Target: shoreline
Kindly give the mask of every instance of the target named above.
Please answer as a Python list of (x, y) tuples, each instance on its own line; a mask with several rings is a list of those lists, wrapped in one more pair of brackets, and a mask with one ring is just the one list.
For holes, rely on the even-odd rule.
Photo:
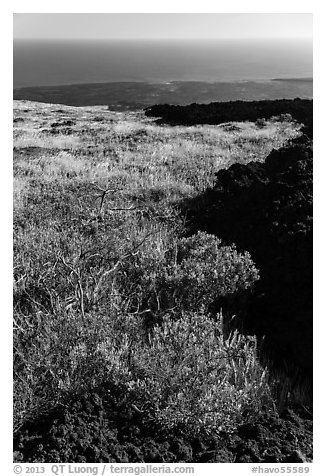
[(143, 82), (139, 81), (105, 82), (70, 84), (61, 85), (17, 87), (13, 89), (13, 99), (34, 101), (48, 103), (64, 104), (70, 106), (86, 106), (107, 105), (110, 109), (120, 111), (144, 109), (155, 104), (166, 104), (185, 105), (193, 103), (200, 103), (207, 104), (213, 102), (222, 102), (238, 100), (260, 100), (293, 99), (297, 97), (304, 99), (313, 99), (313, 80), (306, 78), (286, 78), (280, 79), (272, 78), (267, 80), (252, 80), (212, 82), (200, 81)]

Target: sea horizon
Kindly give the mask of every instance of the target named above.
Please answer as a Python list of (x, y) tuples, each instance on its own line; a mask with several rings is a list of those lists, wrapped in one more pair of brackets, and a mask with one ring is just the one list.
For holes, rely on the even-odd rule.
[(62, 86), (78, 84), (115, 83), (131, 82), (161, 84), (173, 82), (204, 82), (211, 83), (257, 81), (280, 79), (296, 79), (313, 78), (312, 61), (312, 42), (308, 39), (260, 39), (182, 40), (83, 40), (79, 39), (33, 40), (15, 39), (13, 46), (14, 67), (13, 88), (48, 86)]

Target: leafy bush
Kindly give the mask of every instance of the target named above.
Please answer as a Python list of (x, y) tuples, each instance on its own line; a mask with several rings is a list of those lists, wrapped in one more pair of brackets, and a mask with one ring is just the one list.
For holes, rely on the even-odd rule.
[(102, 355), (96, 351), (97, 344), (103, 340), (107, 334), (104, 321), (93, 319), (93, 316), (87, 316), (84, 320), (78, 312), (66, 312), (61, 308), (61, 314), (54, 315), (40, 310), (33, 318), (33, 325), (30, 324), (28, 318), (17, 315), (15, 320), (16, 326), (14, 333), (14, 429), (19, 429), (23, 424), (51, 411), (58, 405), (62, 404), (70, 394), (83, 392), (104, 378), (104, 361)]
[(259, 279), (259, 274), (252, 261), (248, 252), (241, 254), (236, 251), (235, 246), (221, 246), (221, 240), (212, 235), (207, 234), (202, 231), (189, 238), (182, 238), (172, 255), (172, 259), (159, 277), (159, 287), (165, 295), (167, 301), (170, 301), (170, 306), (178, 306), (185, 310), (197, 312), (202, 311), (207, 312), (210, 304), (219, 298), (251, 287), (254, 282)]
[(166, 428), (181, 428), (193, 432), (210, 432), (234, 428), (243, 418), (243, 413), (249, 410), (253, 416), (264, 405), (271, 403), (266, 373), (259, 364), (257, 357), (256, 341), (254, 337), (245, 337), (235, 332), (227, 337), (223, 337), (223, 324), (221, 314), (215, 320), (196, 313), (184, 313), (177, 321), (167, 314), (161, 324), (155, 325), (148, 334), (144, 329), (142, 320), (136, 315), (121, 316), (117, 318), (88, 316), (84, 321), (79, 314), (69, 313), (64, 316), (55, 318), (48, 315), (40, 316), (38, 328), (17, 332), (15, 366), (15, 426), (17, 430), (25, 423), (65, 403), (73, 395), (82, 394), (106, 381), (112, 387), (125, 387), (126, 405), (136, 406), (140, 413), (150, 416)]
[[(211, 302), (223, 296), (245, 290), (258, 278), (258, 273), (248, 253), (239, 254), (234, 247), (221, 246), (221, 241), (214, 236), (200, 233), (189, 238), (176, 239), (174, 246), (170, 233), (153, 233), (129, 246), (110, 240), (112, 245), (110, 253), (100, 255), (100, 266), (90, 258), (69, 264), (64, 261), (44, 271), (44, 281), (38, 280), (34, 287), (19, 291), (31, 299), (34, 306), (33, 316), (26, 316), (17, 311), (15, 337), (15, 382), (17, 425), (65, 399), (68, 394), (82, 391), (86, 387), (95, 385), (99, 380), (112, 379), (116, 384), (123, 382), (127, 384), (135, 379), (130, 363), (132, 359), (136, 367), (144, 367), (142, 372), (150, 372), (149, 364), (155, 368), (161, 364), (153, 362), (152, 353), (159, 355), (162, 363), (165, 358), (171, 358), (171, 341), (159, 332), (175, 333), (175, 341), (180, 347), (187, 336), (193, 340), (192, 332), (196, 332), (201, 359), (193, 348), (188, 348), (189, 354), (185, 359), (209, 364), (216, 372), (220, 363), (214, 361), (222, 341), (216, 341), (214, 351), (208, 350), (207, 356), (202, 346), (219, 331), (215, 323), (206, 317), (194, 318), (193, 322), (184, 313), (208, 315)], [(177, 402), (173, 402), (173, 394), (163, 403), (158, 400), (163, 398), (170, 385), (168, 373), (164, 378), (167, 383), (151, 380), (150, 388), (159, 410), (167, 421), (171, 417)], [(183, 385), (183, 362), (178, 363), (178, 369), (174, 368), (171, 362), (165, 362), (166, 370), (178, 380), (179, 394)], [(193, 394), (193, 404), (179, 399), (180, 409), (176, 409), (187, 422), (194, 408), (197, 394)], [(163, 319), (163, 329), (155, 326), (149, 347), (143, 316), (148, 321), (148, 315), (152, 316), (149, 327)], [(225, 394), (226, 402), (237, 390), (235, 385)], [(214, 372), (210, 370), (207, 384), (211, 389)], [(126, 251), (123, 257), (118, 252), (118, 244)], [(223, 386), (230, 377), (229, 373), (219, 385)], [(190, 374), (198, 371), (197, 367), (189, 370)], [(106, 357), (109, 348), (109, 365)], [(166, 315), (171, 319), (170, 325)]]
[(143, 392), (154, 407), (157, 419), (170, 428), (177, 427), (206, 432), (226, 430), (235, 427), (243, 417), (244, 412), (250, 410), (252, 415), (261, 409), (262, 405), (271, 403), (266, 374), (258, 362), (256, 350), (256, 338), (246, 337), (235, 332), (224, 338), (223, 333), (221, 316), (215, 321), (202, 315), (192, 313), (184, 314), (180, 320), (171, 320), (167, 315), (164, 319), (162, 325), (155, 325), (148, 345), (133, 354), (133, 363), (135, 380), (128, 383), (131, 389)]
[(259, 274), (247, 252), (241, 254), (237, 252), (234, 246), (222, 246), (220, 240), (214, 236), (200, 232), (189, 238), (181, 238), (172, 243), (165, 243), (166, 248), (151, 246), (140, 249), (136, 256), (132, 255), (122, 266), (118, 279), (124, 289), (136, 285), (135, 297), (141, 304), (142, 310), (146, 309), (155, 314), (172, 310), (178, 315), (182, 311), (187, 311), (208, 313), (211, 304), (223, 296), (235, 294), (250, 288), (255, 281), (259, 279)]

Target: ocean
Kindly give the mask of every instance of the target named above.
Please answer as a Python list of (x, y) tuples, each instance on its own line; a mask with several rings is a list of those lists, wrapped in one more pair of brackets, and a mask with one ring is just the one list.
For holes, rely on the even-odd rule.
[(101, 40), (43, 40), (15, 40), (13, 49), (14, 87), (43, 86), (89, 83), (114, 82), (151, 82), (156, 83), (174, 81), (226, 82), (252, 80), (262, 80), (278, 78), (301, 78), (312, 77), (312, 42), (305, 40), (276, 40), (271, 40), (167, 40), (161, 41)]

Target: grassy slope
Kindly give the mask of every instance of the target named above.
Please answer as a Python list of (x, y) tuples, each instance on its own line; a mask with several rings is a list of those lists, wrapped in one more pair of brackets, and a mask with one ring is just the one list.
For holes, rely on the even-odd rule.
[[(16, 425), (18, 429), (26, 422), (60, 403), (63, 396), (97, 384), (110, 372), (111, 378), (130, 387), (137, 384), (130, 377), (131, 368), (126, 366), (132, 348), (138, 364), (146, 374), (146, 361), (152, 360), (152, 371), (159, 372), (159, 361), (155, 364), (156, 355), (166, 356), (166, 366), (173, 370), (160, 381), (154, 378), (138, 391), (152, 392), (150, 398), (159, 410), (162, 421), (181, 422), (178, 413), (182, 414), (183, 424), (189, 417), (189, 403), (180, 388), (187, 388), (188, 383), (182, 380), (186, 360), (193, 370), (195, 356), (186, 353), (174, 368), (167, 352), (171, 343), (166, 341), (166, 335), (184, 335), (184, 329), (206, 329), (213, 341), (210, 353), (202, 355), (204, 367), (214, 357), (232, 355), (233, 350), (245, 352), (246, 360), (234, 360), (232, 369), (225, 367), (223, 379), (224, 393), (213, 386), (206, 388), (202, 408), (210, 404), (209, 395), (217, 391), (222, 402), (237, 401), (238, 390), (245, 388), (248, 401), (267, 394), (264, 388), (258, 396), (257, 389), (265, 380), (249, 341), (235, 335), (234, 339), (214, 341), (214, 332), (205, 316), (197, 317), (205, 302), (195, 307), (197, 297), (169, 294), (169, 282), (182, 286), (171, 273), (171, 268), (186, 276), (188, 267), (177, 266), (177, 248), (188, 247), (188, 242), (182, 245), (183, 220), (176, 207), (181, 199), (193, 197), (213, 184), (215, 172), (236, 162), (263, 161), (272, 149), (280, 147), (286, 140), (299, 134), (299, 126), (289, 122), (267, 121), (264, 126), (251, 123), (235, 123), (217, 126), (169, 127), (156, 125), (141, 112), (127, 113), (114, 113), (101, 106), (80, 108), (16, 101), (14, 107), (14, 132), (15, 324)], [(210, 250), (216, 246), (216, 259), (226, 263), (231, 277), (234, 261), (246, 276), (244, 287), (257, 277), (248, 257), (242, 257), (229, 248), (218, 252), (218, 243), (210, 241)], [(165, 335), (158, 331), (148, 347), (137, 338), (147, 324), (176, 315), (175, 307), (188, 314), (179, 325), (167, 322)], [(219, 407), (215, 413), (221, 412), (219, 419), (205, 421), (213, 427), (229, 427), (224, 414), (225, 408)], [(172, 380), (176, 386), (176, 401), (170, 396), (162, 403), (161, 393), (170, 391)], [(195, 238), (204, 250), (207, 239)], [(202, 422), (208, 414), (198, 414), (198, 422)], [(189, 311), (198, 312), (195, 320), (189, 315)], [(237, 405), (227, 417), (232, 420)], [(136, 318), (145, 319), (140, 328)], [(131, 343), (127, 336), (138, 336)], [(181, 381), (174, 382), (175, 374)]]
[[(60, 178), (64, 182), (80, 181), (86, 183), (94, 182), (105, 185), (114, 181), (120, 183), (123, 189), (118, 197), (125, 199), (137, 200), (143, 192), (160, 190), (167, 202), (171, 203), (184, 195), (190, 196), (203, 190), (213, 184), (214, 173), (221, 168), (226, 168), (235, 162), (247, 163), (252, 160), (263, 160), (273, 148), (278, 148), (289, 138), (297, 135), (298, 127), (288, 122), (281, 123), (269, 121), (264, 128), (258, 127), (251, 123), (234, 123), (230, 126), (165, 127), (156, 125), (141, 113), (112, 113), (104, 107), (88, 107), (78, 108), (63, 106), (55, 106), (38, 103), (15, 101), (14, 145), (18, 152), (34, 146), (43, 149), (35, 150), (38, 160), (34, 161), (34, 153), (27, 161), (25, 156), (15, 158), (16, 178), (21, 181), (21, 187), (28, 184), (30, 180), (42, 176), (42, 180), (48, 182)], [(51, 123), (75, 121), (75, 125), (69, 126), (51, 127)]]

